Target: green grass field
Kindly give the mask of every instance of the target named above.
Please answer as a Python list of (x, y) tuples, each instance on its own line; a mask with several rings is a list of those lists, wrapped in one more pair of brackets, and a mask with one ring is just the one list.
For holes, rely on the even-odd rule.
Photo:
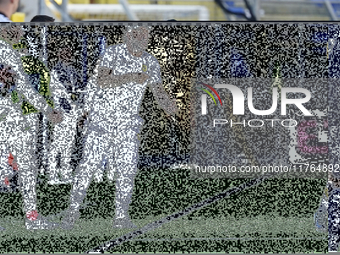
[[(261, 252), (257, 244), (265, 243), (269, 246), (262, 245), (262, 252), (267, 251), (278, 252), (282, 251), (299, 252), (325, 251), (327, 247), (327, 234), (316, 232), (313, 223), (313, 218), (287, 218), (273, 215), (269, 216), (260, 215), (248, 218), (240, 219), (222, 217), (213, 219), (196, 218), (189, 220), (187, 216), (164, 225), (157, 229), (136, 238), (132, 241), (122, 244), (110, 252), (151, 252), (172, 251), (183, 252), (210, 251), (214, 248), (223, 251), (238, 251), (237, 247), (244, 251), (253, 252)], [(130, 231), (112, 228), (112, 219), (97, 218), (89, 220), (81, 219), (71, 231), (59, 229), (51, 231), (29, 231), (24, 228), (23, 220), (12, 217), (0, 219), (0, 224), (7, 229), (0, 233), (0, 245), (2, 253), (13, 252), (84, 252), (93, 248), (105, 241), (119, 237)], [(161, 217), (149, 217), (142, 220), (133, 220), (139, 228)], [(179, 243), (187, 243), (183, 248)], [(170, 250), (163, 250), (166, 246)]]
[[(327, 251), (327, 235), (317, 232), (314, 227), (313, 214), (317, 208), (325, 182), (324, 180), (301, 179), (273, 179), (213, 204), (193, 213), (163, 225), (118, 246), (109, 251), (113, 253), (130, 252), (237, 252), (272, 252), (277, 253), (286, 252), (303, 253)], [(92, 183), (87, 195), (85, 208), (81, 210), (82, 216), (73, 230), (67, 231), (60, 229), (49, 231), (27, 231), (24, 226), (23, 214), (21, 210), (21, 194), (0, 193), (0, 225), (7, 229), (0, 233), (0, 253), (29, 252), (52, 252), (56, 253), (85, 252), (107, 241), (114, 239), (130, 232), (130, 230), (113, 229), (115, 185), (105, 180), (101, 183)], [(242, 179), (189, 179), (189, 171), (177, 169), (140, 169), (136, 178), (133, 199), (130, 209), (130, 214), (133, 221), (139, 228), (201, 201), (229, 188), (237, 186), (248, 180)], [(44, 183), (38, 187), (39, 206), (40, 212), (46, 216), (62, 212), (68, 205), (70, 185), (51, 186)]]

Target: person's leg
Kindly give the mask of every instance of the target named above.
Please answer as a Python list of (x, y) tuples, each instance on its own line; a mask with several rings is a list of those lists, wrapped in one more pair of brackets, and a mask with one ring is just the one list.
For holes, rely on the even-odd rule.
[(3, 144), (2, 149), (0, 152), (0, 181), (2, 182), (11, 178), (12, 178), (15, 173), (14, 171), (17, 170), (17, 166), (12, 164), (11, 163), (12, 159), (11, 156), (10, 148), (7, 144)]
[(51, 229), (56, 227), (57, 225), (48, 221), (38, 214), (37, 210), (36, 187), (36, 182), (38, 170), (36, 166), (36, 159), (35, 154), (33, 149), (34, 137), (34, 130), (30, 131), (31, 130), (25, 130), (21, 127), (18, 128), (11, 137), (9, 141), (11, 145), (11, 151), (14, 157), (18, 164), (19, 182), (22, 194), (24, 205), (24, 211), (26, 216), (25, 223), (27, 229)]
[(63, 139), (64, 140), (60, 143), (64, 146), (61, 147), (61, 162), (60, 160), (61, 171), (60, 171), (62, 176), (61, 180), (65, 183), (69, 183), (72, 182), (73, 176), (73, 169), (71, 163), (73, 148), (75, 144), (76, 135), (77, 129), (76, 130), (77, 121), (77, 117), (73, 115), (70, 115), (66, 120), (65, 128), (64, 133), (61, 139)]
[(37, 155), (38, 161), (37, 159), (38, 169), (39, 169), (41, 174), (46, 174), (45, 169), (43, 164), (44, 150), (44, 139), (43, 135), (44, 131), (43, 118), (43, 113), (40, 112), (38, 115), (38, 119), (37, 134)]
[(26, 116), (26, 124), (24, 125), (24, 129), (26, 129), (30, 133), (32, 141), (30, 145), (31, 151), (33, 155), (32, 156), (32, 163), (34, 168), (37, 169), (38, 169), (38, 156), (37, 152), (38, 144), (38, 137), (39, 119), (39, 115), (35, 113), (31, 113)]
[[(2, 150), (0, 150), (0, 163), (1, 161), (0, 168), (0, 179), (1, 185), (0, 185), (1, 187), (3, 183), (4, 184), (6, 185), (7, 180), (11, 178), (14, 174), (13, 168), (12, 167), (9, 163), (9, 157), (8, 153), (10, 150), (8, 146), (5, 143), (1, 145)], [(1, 129), (0, 131), (1, 133)]]
[(95, 171), (93, 175), (94, 181), (98, 183), (103, 181), (104, 174), (105, 170), (108, 165), (108, 160), (106, 159), (102, 162), (102, 166)]
[(46, 222), (37, 222), (36, 199), (35, 189), (36, 181), (36, 172), (37, 168), (36, 161), (36, 144), (37, 120), (37, 115), (25, 116), (24, 118), (20, 109), (10, 107), (6, 117), (6, 121), (1, 122), (0, 126), (0, 140), (2, 144), (5, 143), (5, 147), (1, 149), (6, 148), (5, 158), (8, 165), (8, 155), (12, 154), (14, 161), (17, 164), (19, 177), (19, 184), (21, 189), (24, 202), (24, 210), (27, 216), (26, 223), (26, 228), (36, 228), (37, 224), (39, 229), (53, 227), (50, 225), (46, 226)]
[(104, 174), (107, 174), (108, 179), (111, 183), (114, 179), (114, 174), (116, 170), (114, 156), (114, 146), (110, 146), (110, 147), (107, 154), (108, 156), (108, 158), (104, 161), (103, 162), (102, 167), (97, 169), (94, 174), (94, 179), (97, 183), (102, 182), (104, 178)]
[(107, 151), (109, 147), (111, 142), (110, 135), (101, 133), (94, 129), (90, 129), (85, 139), (84, 150), (82, 159), (80, 163), (77, 168), (74, 178), (73, 185), (71, 192), (70, 199), (70, 205), (67, 214), (63, 220), (63, 228), (72, 228), (75, 222), (79, 216), (79, 210), (82, 203), (86, 195), (86, 192), (89, 186), (95, 171), (102, 166), (103, 159), (106, 157)]
[[(7, 164), (1, 164), (1, 166), (5, 166), (0, 168), (0, 187), (5, 185), (7, 186), (9, 185), (8, 180), (11, 175), (12, 175), (13, 171), (8, 164), (8, 157), (7, 154), (9, 150), (9, 148), (6, 143), (5, 141), (4, 141), (0, 143), (0, 154), (1, 158), (0, 159), (2, 162), (6, 162)], [(0, 226), (0, 231), (4, 231), (6, 229)], [(3, 131), (0, 125), (0, 132), (4, 132)]]
[(138, 131), (139, 129), (135, 127), (119, 126), (117, 129), (117, 134), (115, 137), (115, 146), (114, 150), (115, 154), (116, 172), (117, 176), (116, 185), (116, 213), (115, 218), (114, 227), (125, 228), (132, 228), (136, 227), (131, 221), (128, 211), (133, 191), (134, 181), (137, 172), (139, 141), (137, 138)]
[(318, 208), (314, 215), (314, 220), (315, 226), (317, 231), (322, 232), (328, 232), (328, 226), (327, 228), (328, 222), (328, 209), (329, 193), (328, 191), (330, 186), (330, 182), (328, 182), (322, 195), (320, 203)]
[(113, 145), (110, 149), (109, 154), (109, 158), (107, 164), (108, 164), (107, 169), (107, 177), (110, 182), (114, 181), (115, 174), (117, 169), (116, 166), (115, 158), (114, 157), (115, 153), (114, 151), (114, 147)]
[[(55, 125), (53, 135), (53, 141), (50, 148), (49, 159), (50, 164), (49, 165), (50, 179), (49, 183), (54, 184), (63, 183), (63, 181), (68, 182), (72, 180), (72, 168), (70, 163), (72, 150), (75, 139), (76, 129), (76, 125), (75, 121), (72, 117), (67, 114), (64, 114), (64, 119), (62, 123)], [(57, 156), (60, 152), (61, 156), (60, 163), (60, 169), (57, 168)], [(58, 177), (59, 174), (61, 177), (61, 181)]]
[[(9, 139), (13, 133), (12, 129), (14, 128), (13, 121), (12, 123), (1, 120), (0, 123), (0, 163), (1, 161), (0, 170), (0, 179), (1, 185), (3, 184), (8, 185), (8, 176), (12, 175), (13, 170), (8, 163), (8, 155), (10, 150), (10, 146)], [(6, 228), (0, 226), (0, 231), (4, 231), (5, 229)], [(3, 114), (5, 110), (0, 108), (3, 112), (0, 114)], [(11, 112), (7, 114), (11, 117)]]
[(329, 192), (328, 214), (328, 250), (330, 252), (335, 252), (337, 251), (339, 247), (340, 237), (340, 188), (335, 187), (331, 185)]
[(57, 161), (57, 156), (61, 149), (60, 146), (61, 134), (63, 128), (58, 125), (55, 125), (53, 135), (54, 133), (53, 141), (51, 142), (50, 149), (48, 155), (48, 162), (49, 168), (48, 166), (49, 172), (49, 184), (55, 184), (59, 182), (58, 178)]

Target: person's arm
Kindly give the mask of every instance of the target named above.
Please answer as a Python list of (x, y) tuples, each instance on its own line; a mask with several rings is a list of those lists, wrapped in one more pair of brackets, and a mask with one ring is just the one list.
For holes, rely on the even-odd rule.
[(15, 53), (17, 52), (8, 52), (7, 50), (8, 56), (10, 58), (5, 58), (3, 54), (0, 57), (1, 58), (0, 62), (5, 63), (3, 62), (8, 62), (8, 63), (16, 73), (17, 75), (17, 91), (21, 94), (25, 96), (25, 97), (35, 108), (44, 113), (47, 113), (52, 111), (52, 109), (47, 103), (43, 97), (37, 92), (34, 89), (30, 84), (28, 77), (24, 72), (20, 57), (16, 54)]
[(42, 95), (50, 106), (54, 109), (54, 103), (51, 97), (52, 97), (50, 88), (50, 84), (51, 78), (50, 71), (46, 65), (38, 59), (32, 56), (26, 56), (22, 58), (22, 61), (25, 73), (29, 74), (27, 75), (38, 74), (39, 76), (39, 88), (38, 90), (40, 95)]
[(14, 50), (10, 48), (10, 45), (2, 42), (0, 52), (0, 63), (6, 66), (10, 66), (12, 70), (16, 73), (17, 77), (17, 91), (21, 94), (25, 96), (38, 110), (45, 112), (47, 111), (49, 107), (47, 103), (45, 102), (44, 98), (37, 93), (30, 84), (28, 77), (25, 73), (23, 67), (20, 55)]
[(97, 75), (96, 85), (101, 88), (112, 88), (124, 85), (131, 82), (135, 82), (139, 84), (143, 84), (147, 80), (149, 76), (145, 73), (128, 73), (120, 75), (114, 75), (112, 71), (116, 69), (117, 60), (117, 56), (120, 54), (119, 50), (119, 46), (114, 46), (106, 49), (106, 51), (101, 59), (100, 58), (99, 65), (97, 71), (98, 71)]
[(22, 63), (19, 54), (10, 48), (10, 47), (3, 45), (0, 46), (5, 46), (0, 49), (0, 63), (4, 65), (10, 66), (13, 71), (17, 74), (17, 91), (27, 99), (34, 107), (40, 111), (49, 118), (55, 123), (62, 122), (62, 115), (58, 112), (56, 112), (50, 107), (42, 96), (38, 94), (30, 84), (28, 77), (24, 72)]
[(148, 68), (152, 69), (150, 71), (150, 79), (147, 81), (150, 81), (150, 86), (154, 96), (157, 102), (160, 106), (165, 111), (167, 115), (172, 115), (177, 113), (178, 109), (176, 105), (176, 99), (171, 99), (165, 90), (161, 79), (161, 73), (160, 66), (155, 58), (153, 61), (149, 61), (153, 64)]
[(101, 65), (98, 69), (98, 76), (97, 83), (98, 81), (98, 86), (102, 88), (112, 88), (124, 85), (124, 84), (132, 82), (135, 82), (139, 84), (142, 84), (147, 80), (148, 76), (146, 73), (128, 73), (120, 75), (113, 75), (112, 73), (112, 69), (108, 67), (102, 66)]
[(156, 84), (152, 84), (151, 87), (153, 94), (157, 102), (160, 106), (168, 115), (172, 115), (177, 113), (178, 111), (178, 109), (176, 105), (176, 100), (169, 97), (166, 91), (165, 91), (162, 83), (154, 83)]
[(25, 96), (25, 97), (34, 107), (40, 111), (54, 124), (56, 124), (62, 122), (63, 118), (62, 113), (59, 111), (53, 109), (38, 92), (37, 93), (29, 83), (28, 77), (21, 72), (24, 70), (19, 70), (18, 75), (17, 88), (18, 92)]

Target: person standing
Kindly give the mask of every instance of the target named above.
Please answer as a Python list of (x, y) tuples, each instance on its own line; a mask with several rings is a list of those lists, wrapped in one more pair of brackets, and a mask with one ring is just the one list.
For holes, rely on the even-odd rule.
[(32, 151), (34, 140), (33, 138), (36, 133), (34, 125), (27, 116), (23, 113), (24, 103), (29, 102), (39, 111), (43, 112), (54, 124), (62, 121), (62, 117), (61, 113), (53, 110), (46, 102), (44, 98), (35, 91), (29, 82), (28, 77), (24, 72), (23, 65), (20, 54), (15, 50), (13, 50), (13, 45), (18, 44), (23, 32), (21, 27), (17, 26), (0, 26), (0, 64), (2, 65), (1, 78), (1, 96), (0, 105), (2, 120), (0, 123), (0, 143), (2, 151), (9, 149), (14, 158), (13, 161), (17, 163), (18, 167), (19, 182), (24, 202), (24, 210), (26, 215), (25, 224), (27, 229), (49, 229), (53, 228), (57, 225), (50, 222), (37, 213), (36, 188), (37, 169), (35, 164), (34, 151)]
[(87, 189), (96, 171), (101, 170), (103, 160), (114, 159), (116, 180), (116, 211), (114, 227), (121, 228), (136, 228), (131, 220), (128, 212), (133, 190), (134, 181), (137, 171), (139, 141), (138, 137), (144, 121), (139, 115), (140, 106), (147, 86), (149, 85), (159, 105), (165, 110), (169, 117), (178, 111), (175, 100), (170, 99), (163, 87), (161, 76), (160, 66), (156, 58), (145, 51), (148, 45), (149, 28), (141, 26), (127, 26), (123, 36), (123, 44), (108, 47), (100, 60), (98, 68), (89, 83), (89, 90), (84, 109), (90, 113), (87, 121), (88, 129), (85, 139), (83, 158), (76, 172), (71, 192), (70, 205), (61, 225), (65, 228), (72, 228), (79, 215), (80, 206), (86, 194)]
[[(67, 47), (63, 47), (59, 49), (59, 62), (52, 71), (51, 80), (52, 93), (54, 98), (54, 102), (56, 102), (56, 108), (63, 111), (64, 120), (53, 128), (53, 141), (50, 146), (49, 157), (49, 164), (50, 184), (63, 184), (72, 182), (73, 176), (73, 171), (71, 163), (71, 157), (72, 151), (76, 138), (77, 124), (82, 111), (79, 101), (79, 96), (74, 92), (76, 88), (76, 82), (80, 79), (78, 74), (72, 63), (72, 50)], [(60, 162), (60, 169), (57, 168), (58, 153), (61, 155)]]

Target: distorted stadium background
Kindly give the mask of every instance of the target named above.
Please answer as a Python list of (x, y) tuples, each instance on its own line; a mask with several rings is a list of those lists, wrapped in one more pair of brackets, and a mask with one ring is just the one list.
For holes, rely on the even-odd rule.
[[(163, 110), (158, 107), (150, 91), (146, 91), (140, 113), (145, 122), (141, 135), (139, 172), (136, 178), (130, 213), (133, 220), (155, 219), (161, 215), (167, 215), (203, 200), (230, 187), (243, 183), (246, 179), (191, 179), (189, 169), (173, 167), (186, 162), (190, 155), (190, 88), (192, 79), (205, 78), (216, 76), (222, 78), (245, 77), (254, 77), (273, 78), (275, 63), (279, 63), (282, 77), (294, 78), (301, 73), (307, 78), (328, 78), (336, 75), (337, 51), (338, 44), (336, 36), (339, 30), (338, 25), (294, 24), (255, 24), (238, 23), (234, 24), (158, 24), (150, 23), (153, 27), (149, 41), (148, 52), (156, 57), (161, 67), (163, 84), (169, 95), (176, 98), (180, 111), (177, 124), (173, 123), (165, 117)], [(196, 224), (198, 230), (205, 235), (203, 222), (215, 221), (224, 224), (230, 218), (247, 222), (259, 215), (273, 219), (296, 218), (304, 222), (312, 222), (312, 216), (318, 205), (326, 180), (326, 175), (324, 179), (278, 179), (268, 180), (256, 187), (207, 207), (188, 216), (186, 220)], [(55, 63), (55, 49), (66, 45), (72, 47), (72, 52), (76, 57), (73, 64), (78, 68), (79, 78), (76, 84), (78, 89), (84, 88), (96, 65), (104, 44), (108, 46), (120, 43), (124, 24), (112, 24), (106, 23), (90, 25), (81, 23), (76, 26), (71, 24), (59, 25), (46, 25), (45, 34), (47, 44), (42, 48), (46, 50), (46, 65), (50, 71)], [(282, 249), (306, 252), (311, 250), (324, 251), (327, 247), (326, 240), (308, 240), (322, 235), (310, 230), (299, 233), (302, 239), (291, 241), (287, 247), (273, 241), (275, 245), (255, 240), (240, 244), (239, 241), (219, 241), (209, 240), (184, 241), (188, 234), (177, 230), (160, 233), (155, 237), (177, 236), (178, 240), (159, 242), (142, 240), (121, 245), (114, 251), (192, 251), (276, 251), (275, 244)], [(91, 234), (92, 230), (89, 226), (81, 236), (71, 234), (64, 236), (46, 234), (47, 241), (57, 243), (64, 239), (69, 240), (58, 245), (49, 245), (39, 239), (24, 234), (18, 237), (1, 232), (0, 247), (1, 252), (55, 251), (84, 251), (112, 237), (108, 234)], [(114, 184), (105, 179), (100, 183), (92, 183), (81, 213), (83, 220), (109, 220), (114, 218)], [(39, 202), (38, 206), (44, 215), (56, 214), (67, 208), (68, 204), (70, 185), (51, 186), (47, 184), (47, 177), (42, 170), (38, 187)], [(20, 192), (0, 192), (0, 218), (11, 216), (18, 219), (23, 217)], [(27, 34), (36, 35), (37, 41), (41, 44), (42, 30), (40, 25), (26, 25)], [(296, 237), (294, 230), (290, 232), (278, 233), (264, 231), (263, 235), (280, 238)], [(74, 154), (74, 168), (81, 155), (81, 136), (79, 131)], [(246, 233), (235, 232), (235, 239), (247, 235)], [(206, 237), (215, 237), (207, 229)], [(331, 47), (329, 43), (330, 38), (335, 40)], [(190, 237), (195, 237), (195, 233), (190, 233)]]

